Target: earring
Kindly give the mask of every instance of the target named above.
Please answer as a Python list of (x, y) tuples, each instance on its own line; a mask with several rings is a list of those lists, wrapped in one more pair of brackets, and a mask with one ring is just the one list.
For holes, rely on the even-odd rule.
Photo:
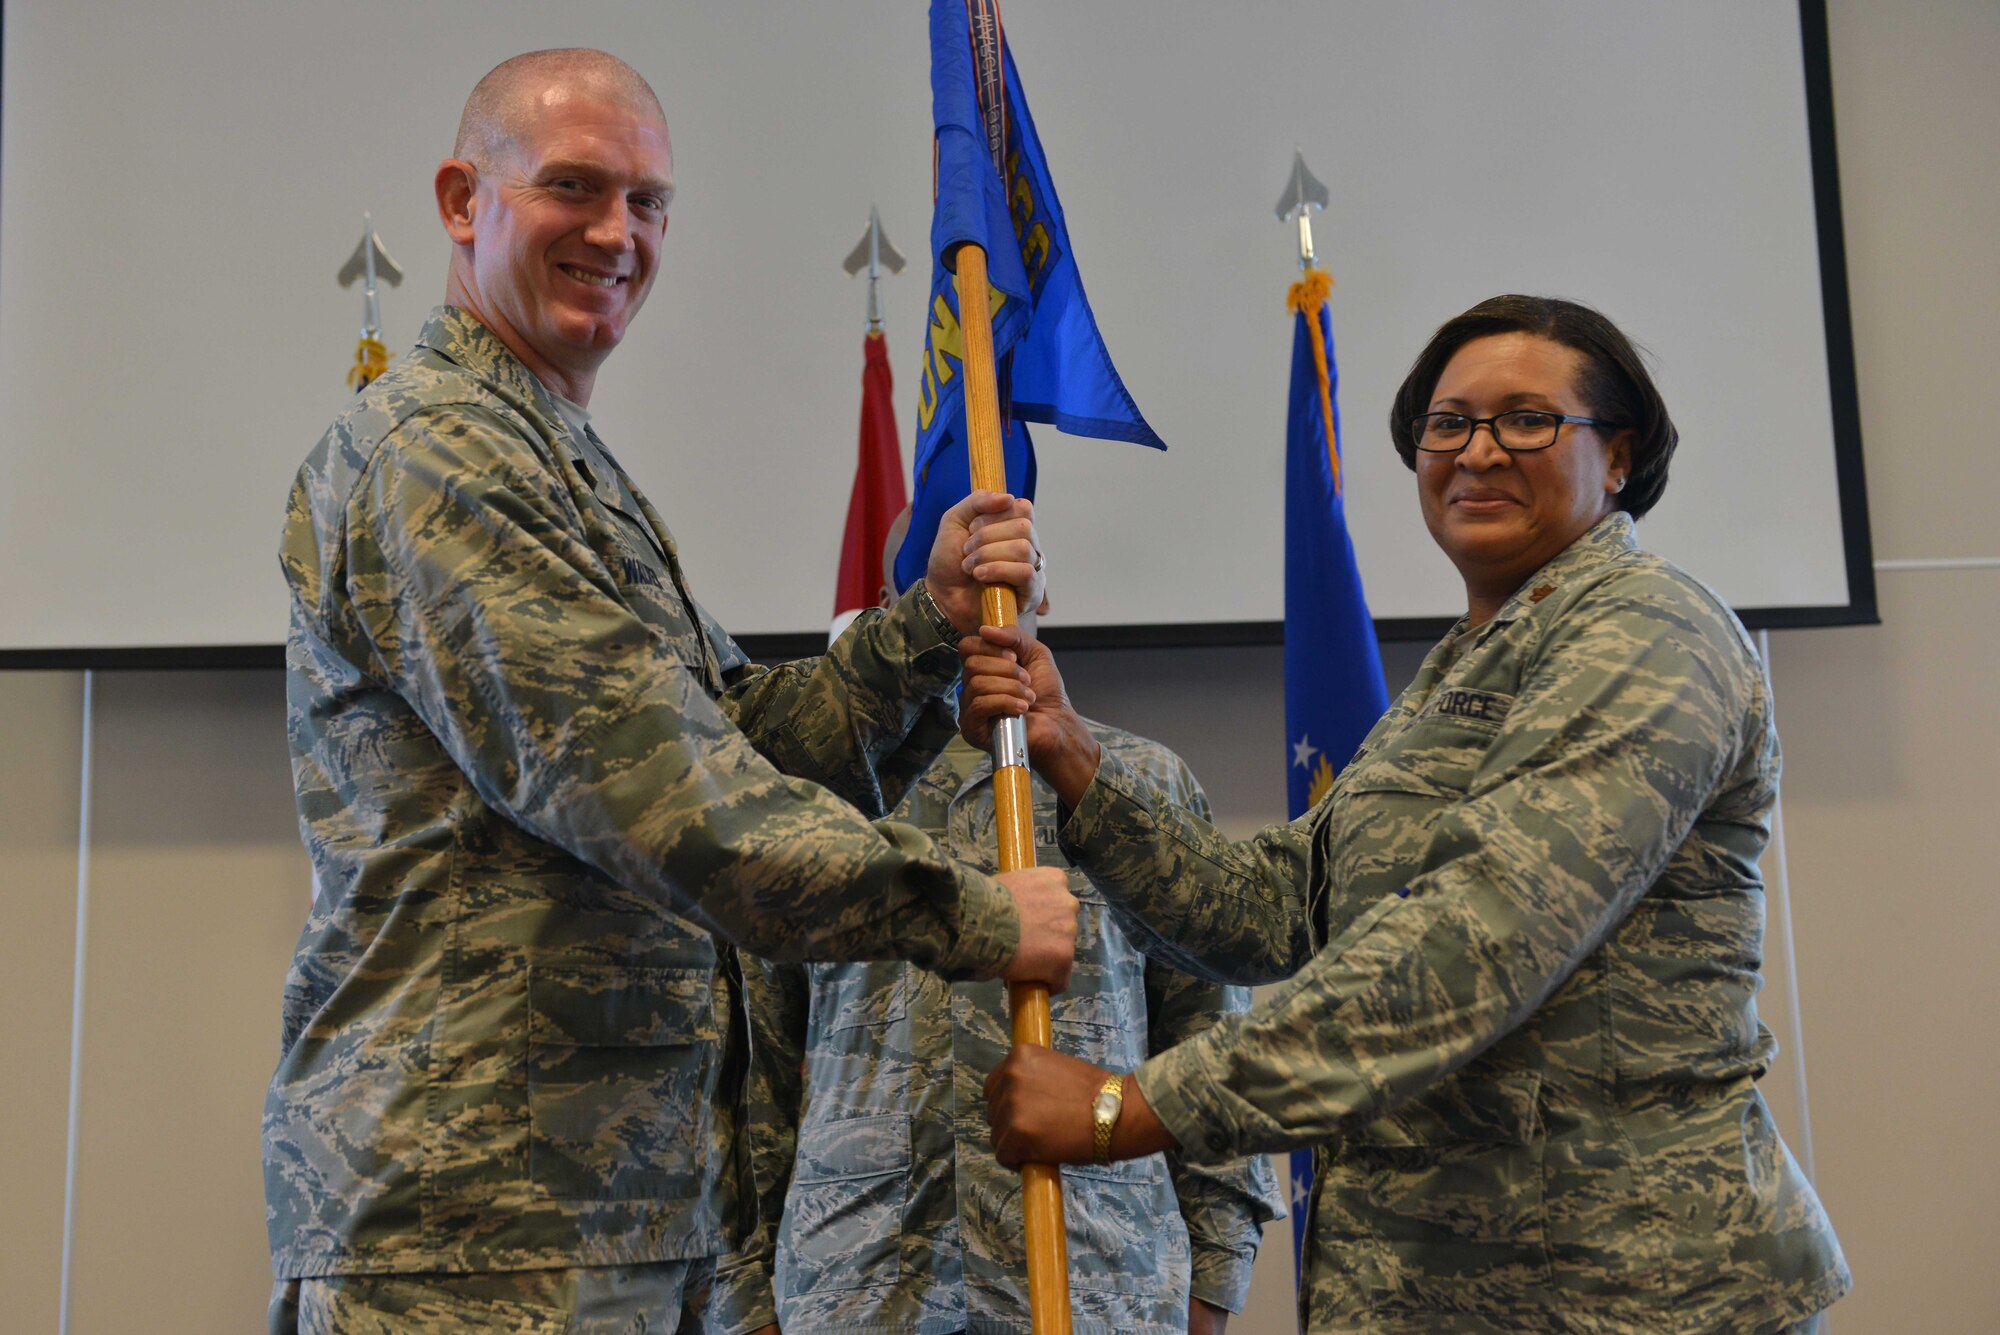
[(1613, 488), (1614, 492), (1622, 492), (1626, 484), (1626, 478), (1621, 476), (1614, 481)]

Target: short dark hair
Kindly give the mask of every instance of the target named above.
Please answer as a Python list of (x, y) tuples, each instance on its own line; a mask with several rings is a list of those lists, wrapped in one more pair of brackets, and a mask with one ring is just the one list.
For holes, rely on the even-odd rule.
[(1426, 411), (1445, 366), (1464, 345), (1479, 338), (1516, 331), (1540, 336), (1580, 353), (1584, 363), (1576, 390), (1588, 405), (1591, 416), (1625, 425), (1632, 431), (1631, 468), (1625, 488), (1614, 497), (1614, 506), (1640, 519), (1657, 503), (1665, 488), (1678, 434), (1638, 348), (1617, 326), (1595, 309), (1561, 298), (1506, 294), (1489, 298), (1443, 324), (1415, 360), (1395, 397), (1389, 424), (1394, 445), (1408, 467), (1415, 469), (1416, 448), (1411, 420)]

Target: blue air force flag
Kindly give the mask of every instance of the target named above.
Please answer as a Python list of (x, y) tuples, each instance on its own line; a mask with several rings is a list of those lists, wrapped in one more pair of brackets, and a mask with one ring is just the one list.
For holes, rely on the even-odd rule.
[[(1290, 815), (1296, 820), (1326, 795), (1336, 775), (1387, 708), (1388, 700), (1376, 638), (1346, 523), (1340, 462), (1336, 364), (1326, 300), (1332, 282), (1324, 270), (1310, 269), (1290, 291), (1288, 305), (1297, 312), (1287, 422), (1285, 628), (1285, 676), (1288, 741), (1287, 770)], [(1312, 1152), (1294, 1151), (1291, 1166), (1291, 1211), (1296, 1271), (1303, 1278), (1303, 1246), (1312, 1176)]]
[(1312, 269), (1292, 290), (1290, 305), (1297, 311), (1287, 424), (1285, 549), (1285, 667), (1290, 815), (1299, 817), (1329, 791), (1334, 777), (1389, 704), (1377, 644), (1346, 522), (1339, 453), (1338, 374), (1326, 302), (1330, 281), (1324, 270)]

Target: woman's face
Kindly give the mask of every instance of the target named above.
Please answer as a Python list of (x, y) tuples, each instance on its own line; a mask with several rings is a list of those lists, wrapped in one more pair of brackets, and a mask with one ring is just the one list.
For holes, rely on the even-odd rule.
[[(1565, 424), (1552, 447), (1513, 455), (1498, 446), (1489, 427), (1476, 428), (1466, 448), (1454, 454), (1417, 453), (1417, 471), (1422, 513), (1433, 537), (1465, 578), (1474, 619), (1485, 620), (1525, 580), (1610, 512), (1614, 495), (1629, 470), (1629, 431)], [(1585, 359), (1580, 352), (1537, 335), (1512, 332), (1475, 339), (1460, 348), (1443, 369), (1426, 411), (1454, 411), (1479, 419), (1513, 409), (1532, 408), (1579, 416), (1595, 415), (1575, 389)]]

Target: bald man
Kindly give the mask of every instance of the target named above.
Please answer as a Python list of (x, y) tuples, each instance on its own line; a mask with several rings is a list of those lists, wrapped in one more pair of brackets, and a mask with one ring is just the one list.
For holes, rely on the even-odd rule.
[(735, 943), (783, 960), (905, 958), (950, 978), (1067, 978), (1078, 910), (1060, 870), (989, 875), (952, 862), (919, 831), (882, 820), (955, 732), (956, 639), (977, 623), (979, 582), (1004, 582), (1038, 602), (1029, 511), (1006, 497), (976, 497), (952, 512), (923, 582), (889, 609), (866, 615), (821, 659), (756, 668), (692, 598), (667, 526), (591, 429), (588, 407), (598, 371), (642, 305), (657, 270), (672, 191), (671, 145), (657, 99), (638, 73), (603, 52), (569, 50), (516, 57), (480, 81), (434, 189), (452, 251), (446, 297), (411, 352), (365, 389), (305, 461), (291, 496), (280, 559), (290, 588), (289, 735), (301, 826), (314, 869), (314, 903), (286, 982), (282, 1049), (263, 1118), (267, 1217), (277, 1277), (270, 1326), (281, 1331), (666, 1331), (699, 1329), (715, 1256), (740, 1240), (754, 1206), (740, 1111), (747, 1054)]

